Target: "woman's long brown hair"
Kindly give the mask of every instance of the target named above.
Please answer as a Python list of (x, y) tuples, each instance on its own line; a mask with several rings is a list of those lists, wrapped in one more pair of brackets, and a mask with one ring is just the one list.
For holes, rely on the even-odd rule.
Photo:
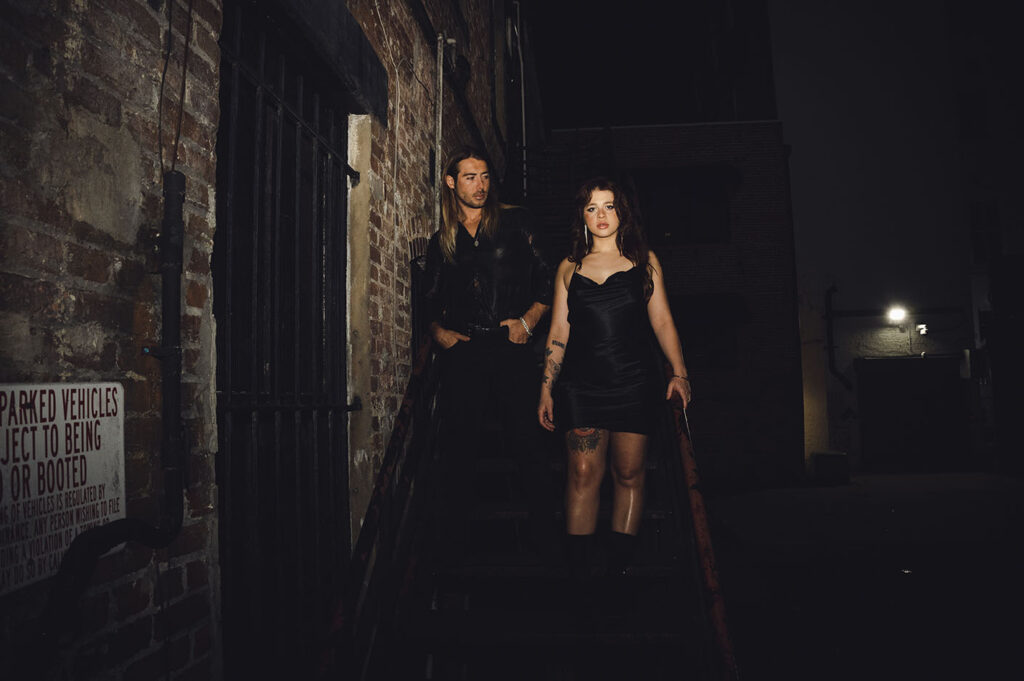
[(569, 261), (575, 263), (576, 269), (580, 268), (583, 259), (590, 251), (590, 244), (593, 240), (586, 237), (587, 231), (584, 215), (585, 208), (591, 201), (592, 194), (596, 191), (604, 190), (613, 192), (615, 209), (619, 220), (619, 227), (616, 236), (616, 244), (620, 253), (646, 274), (644, 289), (645, 298), (649, 298), (653, 290), (651, 267), (649, 263), (649, 250), (641, 227), (636, 220), (628, 197), (615, 181), (603, 177), (597, 177), (584, 182), (576, 193), (570, 235), (571, 241)]

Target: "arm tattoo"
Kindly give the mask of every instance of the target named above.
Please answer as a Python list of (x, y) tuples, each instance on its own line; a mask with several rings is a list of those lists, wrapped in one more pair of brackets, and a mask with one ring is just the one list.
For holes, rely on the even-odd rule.
[(558, 346), (564, 350), (565, 345), (559, 341), (555, 340), (551, 340), (550, 345), (545, 348), (545, 355), (547, 367), (542, 379), (542, 384), (548, 384), (549, 380), (552, 385), (557, 381), (562, 365), (562, 361), (557, 361), (552, 358), (554, 351), (551, 346)]
[(555, 381), (556, 382), (561, 371), (562, 363), (549, 358), (548, 363), (549, 372), (545, 374), (545, 382), (547, 381), (549, 373), (552, 385)]

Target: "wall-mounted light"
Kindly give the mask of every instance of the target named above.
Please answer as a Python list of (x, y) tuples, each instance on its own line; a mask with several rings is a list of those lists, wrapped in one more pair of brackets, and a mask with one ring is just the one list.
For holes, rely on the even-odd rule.
[(901, 333), (906, 330), (906, 326), (905, 326), (908, 315), (907, 309), (899, 305), (891, 305), (886, 312), (886, 316), (890, 323), (895, 324)]
[(887, 311), (887, 317), (889, 321), (895, 324), (901, 325), (907, 319), (907, 311), (903, 306), (893, 305)]

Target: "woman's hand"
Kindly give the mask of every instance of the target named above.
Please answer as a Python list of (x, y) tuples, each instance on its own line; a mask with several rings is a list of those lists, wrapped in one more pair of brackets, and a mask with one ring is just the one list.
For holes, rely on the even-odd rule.
[(555, 431), (555, 426), (553, 419), (553, 400), (551, 394), (545, 391), (541, 395), (538, 407), (538, 418), (541, 426), (549, 431)]
[(684, 410), (692, 400), (692, 390), (689, 379), (678, 376), (673, 376), (668, 383), (666, 394), (666, 400), (670, 400), (673, 394), (677, 394), (682, 401)]

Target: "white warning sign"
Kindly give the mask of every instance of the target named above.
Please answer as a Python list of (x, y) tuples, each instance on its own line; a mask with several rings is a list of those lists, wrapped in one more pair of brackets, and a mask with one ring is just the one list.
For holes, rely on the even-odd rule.
[(56, 573), (63, 555), (76, 535), (87, 529), (125, 517), (124, 462), (124, 387), (117, 383), (90, 383), (86, 384), (0, 384), (0, 596)]

